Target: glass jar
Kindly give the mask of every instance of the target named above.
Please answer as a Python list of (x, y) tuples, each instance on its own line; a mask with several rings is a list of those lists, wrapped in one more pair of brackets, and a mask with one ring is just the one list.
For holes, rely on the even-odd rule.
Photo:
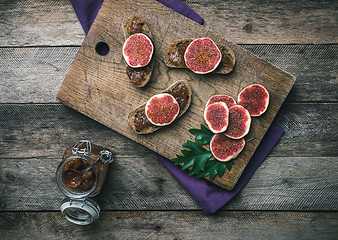
[(99, 216), (100, 209), (98, 204), (93, 200), (89, 198), (98, 195), (102, 188), (110, 165), (113, 161), (112, 153), (109, 149), (96, 145), (90, 143), (92, 142), (85, 140), (80, 140), (73, 146), (67, 149), (64, 153), (62, 160), (59, 165), (56, 172), (56, 180), (59, 188), (67, 197), (61, 203), (61, 211), (67, 220), (80, 225), (86, 225), (97, 219)]

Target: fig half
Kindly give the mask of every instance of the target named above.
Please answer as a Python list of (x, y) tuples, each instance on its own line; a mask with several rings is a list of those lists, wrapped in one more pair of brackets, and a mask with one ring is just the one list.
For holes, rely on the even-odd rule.
[(241, 105), (249, 111), (250, 115), (254, 117), (262, 115), (267, 109), (269, 104), (269, 93), (266, 88), (259, 84), (253, 84), (246, 87), (239, 93), (238, 98), (238, 104)]
[(154, 125), (159, 126), (163, 126), (168, 125), (173, 122), (178, 115), (180, 110), (179, 104), (173, 96), (167, 93), (160, 93), (162, 94), (158, 94), (151, 97), (146, 104), (145, 109), (146, 116), (150, 122)]
[(229, 110), (225, 102), (217, 102), (209, 105), (205, 108), (204, 115), (205, 122), (206, 122), (210, 130), (214, 133), (220, 133), (225, 131), (226, 130), (228, 126)]
[(245, 144), (245, 140), (243, 138), (241, 139), (232, 139), (228, 137), (224, 134), (215, 134), (212, 138), (210, 142), (210, 148), (213, 155), (217, 160), (224, 162), (230, 161), (232, 159), (236, 158), (239, 154), (244, 148)]
[(138, 33), (130, 36), (125, 40), (122, 51), (123, 53), (124, 58), (128, 65), (133, 68), (139, 68), (148, 65), (151, 60), (153, 54), (154, 48), (153, 44), (150, 38), (146, 35), (142, 33)]
[(210, 97), (206, 104), (206, 106), (216, 102), (222, 102), (226, 103), (228, 108), (229, 108), (234, 105), (236, 104), (236, 102), (232, 97), (225, 95), (215, 95), (211, 97)]
[(205, 74), (214, 71), (218, 66), (221, 61), (222, 57), (222, 53), (214, 42), (209, 38), (200, 38), (192, 41), (188, 46), (185, 52), (184, 57), (185, 63), (188, 68), (194, 72), (198, 74)]
[(229, 137), (233, 139), (238, 139), (242, 138), (246, 135), (247, 135), (250, 129), (251, 121), (251, 117), (249, 112), (243, 106), (239, 105), (233, 105), (233, 106), (229, 108), (229, 123), (228, 127), (224, 133), (227, 137)]

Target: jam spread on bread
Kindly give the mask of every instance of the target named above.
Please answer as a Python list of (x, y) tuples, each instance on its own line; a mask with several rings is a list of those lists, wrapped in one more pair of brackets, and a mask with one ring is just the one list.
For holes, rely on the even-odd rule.
[(139, 68), (132, 68), (128, 66), (126, 69), (126, 72), (130, 81), (131, 84), (136, 86), (140, 85), (151, 72), (152, 70), (152, 66), (151, 64), (147, 65), (147, 66)]
[(133, 17), (131, 24), (128, 26), (127, 31), (129, 34), (142, 33), (143, 33), (143, 27), (145, 23), (143, 19), (139, 17), (135, 17), (137, 16)]
[[(166, 91), (166, 93), (168, 93), (172, 95), (176, 100), (178, 103), (180, 107), (180, 109), (183, 109), (185, 105), (186, 105), (189, 98), (189, 92), (187, 87), (183, 85), (179, 84), (174, 88), (170, 90)], [(145, 111), (139, 111), (134, 117), (134, 123), (136, 130), (137, 131), (141, 131), (141, 130), (146, 128), (152, 126), (152, 125), (146, 116)]]
[(220, 52), (222, 52), (222, 56), (221, 61), (219, 65), (226, 68), (233, 68), (234, 66), (233, 60), (232, 60), (231, 56), (227, 53), (223, 51)]
[[(126, 71), (129, 81), (133, 86), (138, 87), (142, 87), (146, 85), (149, 81), (152, 74), (153, 68), (153, 63), (151, 60), (146, 66), (142, 67), (135, 67), (135, 68), (131, 65), (127, 66)], [(124, 34), (126, 39), (127, 39), (134, 35), (139, 34), (143, 34), (147, 36), (150, 40), (152, 36), (148, 26), (142, 18), (138, 16), (130, 16), (129, 18), (124, 20), (123, 22)]]
[(183, 108), (188, 98), (188, 91), (187, 87), (183, 85), (179, 85), (179, 86), (167, 92), (170, 94), (175, 98), (179, 105), (181, 110)]
[(144, 111), (140, 111), (139, 113), (138, 111), (134, 118), (134, 124), (137, 131), (139, 131), (147, 127), (153, 126), (152, 125), (146, 116), (146, 115)]
[(186, 50), (186, 49), (191, 42), (192, 41), (185, 41), (177, 43), (176, 48), (175, 48), (171, 51), (170, 52), (168, 57), (170, 62), (175, 66), (181, 68), (187, 67), (186, 66), (184, 58), (184, 54)]

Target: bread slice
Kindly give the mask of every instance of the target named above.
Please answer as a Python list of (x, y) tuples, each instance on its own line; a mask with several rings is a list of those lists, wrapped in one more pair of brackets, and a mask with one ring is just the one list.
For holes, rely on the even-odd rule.
[(150, 30), (148, 26), (142, 18), (138, 16), (134, 15), (131, 16), (123, 21), (123, 26), (125, 39), (126, 39), (133, 34), (137, 33), (141, 33), (145, 34), (150, 38), (152, 38), (152, 35)]
[[(173, 68), (187, 68), (184, 61), (184, 55), (185, 51), (188, 46), (194, 39), (181, 39), (183, 40), (178, 40), (174, 42), (167, 47), (164, 52), (164, 61), (167, 66)], [(226, 74), (230, 73), (233, 69), (235, 64), (235, 56), (233, 52), (229, 47), (224, 44), (217, 44), (217, 46), (221, 52), (222, 53), (222, 57), (221, 61), (219, 65), (213, 72), (221, 74)]]
[[(149, 64), (147, 66), (139, 68), (132, 68), (128, 66), (127, 65), (126, 71), (129, 81), (133, 86), (138, 87), (144, 87), (150, 80), (152, 74), (153, 68), (153, 60), (151, 60)], [(126, 39), (133, 34), (138, 33), (142, 33), (146, 35), (151, 39), (152, 35), (148, 26), (142, 18), (138, 16), (134, 15), (123, 21), (122, 25), (123, 25), (124, 34), (125, 38)]]
[[(145, 114), (145, 109), (146, 101), (145, 103), (141, 105), (135, 109), (130, 112), (128, 116), (128, 122), (129, 126), (133, 129), (135, 133), (140, 134), (148, 134), (156, 131), (163, 127), (159, 126), (156, 126), (150, 123)], [(177, 101), (178, 99), (178, 101), (180, 105), (180, 111), (177, 117), (178, 118), (180, 117), (186, 112), (190, 105), (191, 101), (192, 91), (190, 87), (186, 81), (177, 81), (165, 90), (164, 89), (163, 93), (168, 93), (174, 96)], [(181, 89), (184, 89), (184, 102), (182, 105), (182, 98), (180, 99), (177, 98), (177, 91), (183, 90)], [(136, 120), (140, 120), (140, 119), (145, 123), (144, 125), (145, 127), (141, 129), (137, 127)]]

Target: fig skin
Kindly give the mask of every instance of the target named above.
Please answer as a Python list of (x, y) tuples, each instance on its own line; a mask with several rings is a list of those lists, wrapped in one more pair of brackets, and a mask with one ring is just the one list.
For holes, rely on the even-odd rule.
[(251, 122), (251, 117), (249, 111), (242, 106), (240, 105), (233, 105), (233, 106), (229, 108), (229, 124), (227, 130), (223, 133), (228, 137), (234, 139), (240, 139), (247, 135), (249, 133)]
[(259, 84), (253, 84), (246, 87), (239, 93), (237, 103), (247, 109), (252, 117), (262, 116), (261, 115), (267, 110), (269, 103), (269, 93), (265, 87)]
[[(185, 63), (187, 67), (195, 73), (198, 74), (206, 74), (211, 72), (215, 70), (218, 66), (221, 61), (222, 57), (222, 54), (217, 45), (209, 38), (200, 38), (193, 40), (188, 46), (185, 52), (184, 57)], [(206, 46), (203, 44), (208, 43), (214, 48), (211, 50), (214, 54), (208, 54), (211, 52), (205, 52), (211, 49), (210, 48), (210, 46)], [(202, 51), (196, 52), (196, 47), (202, 46), (200, 45), (204, 45), (201, 50)], [(197, 68), (196, 65), (200, 65)], [(211, 63), (212, 59), (214, 62)], [(193, 52), (195, 52), (195, 56), (194, 54)], [(206, 48), (209, 47), (209, 49)]]
[[(180, 108), (178, 103), (175, 98), (171, 95), (167, 93), (160, 93), (162, 94), (158, 94), (151, 97), (146, 104), (145, 108), (145, 112), (148, 119), (153, 125), (158, 126), (165, 126), (170, 124), (175, 120), (178, 115), (180, 111)], [(153, 106), (154, 108), (154, 104), (160, 104), (157, 106), (161, 109), (152, 109)], [(160, 120), (155, 121), (152, 117), (162, 118), (160, 119), (161, 123), (157, 122)]]
[[(229, 121), (229, 110), (225, 102), (217, 102), (212, 104), (211, 104), (206, 107), (204, 113), (204, 119), (208, 126), (210, 130), (214, 133), (221, 133), (225, 131), (227, 129)], [(222, 124), (222, 127), (217, 125)], [(221, 108), (224, 111), (220, 111)]]
[[(152, 42), (150, 38), (146, 35), (142, 33), (137, 33), (128, 37), (125, 41), (122, 50), (123, 55), (126, 62), (130, 67), (134, 68), (138, 68), (146, 66), (150, 63), (154, 51), (154, 47)], [(132, 41), (134, 41), (134, 44), (140, 44), (140, 45), (133, 46), (130, 50), (129, 46)], [(144, 39), (144, 43), (139, 43), (138, 40), (142, 38), (143, 41)], [(135, 51), (135, 49), (137, 49), (140, 51)], [(146, 48), (150, 47), (150, 49)]]
[(212, 138), (210, 142), (210, 148), (213, 155), (216, 159), (222, 162), (226, 162), (237, 157), (244, 148), (245, 144), (245, 142), (244, 138), (238, 139), (232, 139), (226, 136), (226, 135), (222, 133), (220, 134), (215, 134)]

